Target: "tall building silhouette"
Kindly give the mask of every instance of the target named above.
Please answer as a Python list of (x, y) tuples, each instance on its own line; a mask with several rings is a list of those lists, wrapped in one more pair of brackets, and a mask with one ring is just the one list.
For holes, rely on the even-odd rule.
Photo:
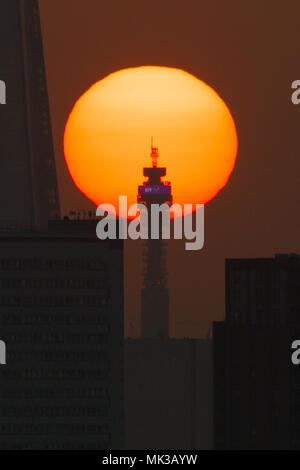
[(300, 449), (299, 419), (300, 405), (299, 393), (300, 379), (300, 368), (292, 364), (291, 357), (292, 352), (291, 343), (300, 337), (300, 257), (294, 254), (286, 254), (267, 259), (226, 259), (226, 317), (225, 322), (214, 323), (213, 343), (214, 357), (214, 445), (216, 449)]
[(6, 365), (0, 367), (0, 450), (81, 450), (121, 449), (123, 445), (123, 248), (121, 240), (101, 241), (95, 237), (95, 221), (80, 221), (56, 220), (47, 231), (2, 233), (0, 237), (0, 322), (1, 340), (6, 342), (7, 356)]
[(226, 261), (226, 321), (232, 324), (248, 325), (259, 326), (257, 325), (275, 326), (300, 323), (300, 300), (298, 296), (298, 281), (300, 262), (299, 255), (291, 253), (292, 254), (277, 254), (274, 258), (248, 259), (232, 259)]
[(0, 366), (0, 450), (41, 450), (121, 449), (123, 443), (123, 244), (118, 240), (101, 242), (96, 236), (96, 220), (59, 220), (59, 205), (39, 16), (38, 2), (34, 0), (2, 0), (0, 8), (0, 78), (6, 89), (6, 104), (0, 106), (0, 325), (1, 339), (6, 345), (6, 364)]
[(151, 220), (151, 208), (153, 204), (170, 206), (172, 202), (171, 184), (160, 179), (166, 175), (166, 168), (157, 167), (158, 153), (158, 149), (152, 145), (151, 151), (152, 167), (144, 168), (143, 173), (148, 179), (144, 184), (138, 187), (138, 203), (146, 206), (148, 213), (148, 240), (144, 242), (143, 263), (143, 285), (141, 299), (141, 336), (146, 338), (149, 337), (167, 337), (169, 334), (169, 291), (167, 281), (166, 252), (166, 244), (162, 238), (162, 229), (163, 217), (161, 213), (157, 235), (157, 239), (151, 238), (152, 221)]
[(1, 0), (0, 27), (0, 78), (6, 85), (6, 105), (0, 105), (0, 129), (1, 133), (0, 146), (1, 157), (0, 162), (0, 226), (11, 227), (19, 226), (26, 227), (46, 227), (49, 219), (57, 217), (59, 213), (59, 203), (49, 110), (47, 87), (39, 13), (38, 0)]
[[(141, 338), (125, 340), (125, 448), (130, 449), (210, 449), (212, 445), (213, 416), (212, 407), (212, 344), (210, 340), (196, 339), (173, 339), (169, 337), (169, 295), (166, 256), (167, 245), (163, 237), (165, 226), (164, 216), (169, 217), (169, 210), (173, 200), (171, 183), (162, 180), (166, 175), (166, 168), (158, 167), (158, 149), (152, 145), (151, 151), (152, 167), (144, 168), (143, 174), (147, 179), (138, 189), (138, 203), (145, 206), (148, 219), (148, 239), (144, 242), (143, 265), (143, 283), (141, 301)], [(159, 219), (154, 222), (159, 208)], [(143, 207), (140, 207), (141, 219), (143, 215)]]

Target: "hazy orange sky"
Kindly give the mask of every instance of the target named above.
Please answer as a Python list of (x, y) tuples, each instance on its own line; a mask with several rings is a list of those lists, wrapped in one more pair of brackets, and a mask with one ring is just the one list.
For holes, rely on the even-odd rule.
[[(203, 250), (192, 254), (185, 251), (179, 241), (171, 245), (169, 260), (169, 278), (171, 294), (172, 330), (179, 334), (202, 334), (202, 321), (224, 318), (224, 257), (270, 256), (277, 252), (300, 251), (299, 192), (300, 159), (299, 154), (299, 130), (300, 108), (291, 104), (291, 82), (300, 77), (299, 54), (299, 25), (300, 5), (298, 0), (290, 0), (287, 4), (272, 2), (229, 0), (225, 2), (200, 1), (154, 0), (150, 4), (136, 0), (104, 2), (95, 0), (40, 0), (53, 129), (62, 206), (65, 213), (72, 208), (92, 207), (71, 182), (63, 157), (62, 140), (66, 120), (76, 100), (93, 84), (113, 71), (138, 65), (153, 64), (182, 68), (193, 74), (213, 87), (227, 104), (236, 122), (239, 141), (239, 152), (236, 166), (228, 184), (205, 209), (205, 246)], [(126, 327), (139, 313), (140, 259), (133, 246), (129, 246), (127, 270), (127, 290), (131, 292), (127, 305)]]

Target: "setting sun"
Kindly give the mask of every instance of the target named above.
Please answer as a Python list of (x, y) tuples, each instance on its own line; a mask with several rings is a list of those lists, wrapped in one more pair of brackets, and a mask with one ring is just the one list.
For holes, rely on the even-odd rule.
[(151, 136), (159, 149), (160, 157), (158, 164), (167, 168), (167, 180), (171, 181), (174, 203), (186, 204), (191, 203), (205, 203), (212, 199), (226, 184), (235, 164), (238, 144), (236, 129), (233, 119), (227, 106), (214, 90), (191, 74), (179, 69), (155, 66), (145, 66), (120, 70), (111, 74), (98, 82), (78, 99), (67, 121), (64, 137), (64, 150), (67, 166), (75, 184), (97, 206), (104, 203), (114, 204), (117, 209), (119, 195), (127, 195), (129, 204), (135, 203), (137, 198), (137, 186), (143, 182), (143, 167), (152, 165), (149, 157)]

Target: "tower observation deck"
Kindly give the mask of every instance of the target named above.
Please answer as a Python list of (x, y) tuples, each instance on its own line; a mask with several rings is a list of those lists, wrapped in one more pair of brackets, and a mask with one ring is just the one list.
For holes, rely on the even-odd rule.
[[(159, 226), (159, 235), (158, 239), (151, 239), (150, 235), (143, 245), (143, 283), (141, 299), (141, 336), (145, 338), (150, 337), (168, 337), (169, 331), (169, 292), (167, 278), (166, 243), (162, 238), (162, 222), (163, 218), (162, 214)], [(171, 206), (173, 198), (172, 199), (171, 183), (162, 181), (162, 178), (166, 176), (166, 168), (156, 166), (159, 158), (158, 148), (154, 147), (152, 142), (151, 149), (152, 167), (147, 167), (143, 169), (143, 175), (148, 179), (142, 185), (138, 187), (138, 203), (146, 205), (148, 212), (148, 233), (151, 234), (151, 206), (155, 204)]]

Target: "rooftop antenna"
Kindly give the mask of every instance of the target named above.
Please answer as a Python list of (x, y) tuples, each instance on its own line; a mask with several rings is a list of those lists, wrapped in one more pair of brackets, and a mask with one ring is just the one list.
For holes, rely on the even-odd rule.
[(157, 166), (157, 161), (159, 156), (158, 149), (158, 148), (153, 146), (153, 137), (151, 137), (151, 152), (152, 164), (153, 168), (156, 168)]

